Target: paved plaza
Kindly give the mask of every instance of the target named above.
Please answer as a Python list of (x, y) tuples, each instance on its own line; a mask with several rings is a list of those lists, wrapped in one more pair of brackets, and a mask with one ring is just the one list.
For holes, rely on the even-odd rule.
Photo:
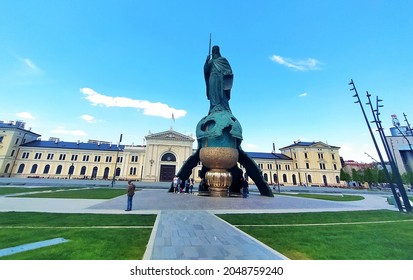
[[(0, 211), (5, 212), (9, 211), (69, 213), (88, 213), (134, 215), (145, 214), (156, 214), (157, 218), (143, 259), (172, 260), (183, 259), (208, 259), (212, 260), (237, 259), (259, 260), (286, 259), (286, 257), (251, 237), (217, 217), (215, 214), (232, 213), (286, 213), (340, 211), (373, 210), (384, 209), (398, 211), (395, 207), (388, 204), (385, 198), (390, 194), (381, 193), (363, 194), (365, 200), (349, 202), (336, 202), (287, 196), (265, 197), (256, 192), (251, 192), (249, 198), (233, 197), (220, 198), (194, 195), (169, 193), (166, 188), (146, 188), (137, 192), (134, 198), (132, 211), (125, 213), (126, 201), (126, 195), (107, 200), (97, 199), (62, 199), (28, 198), (8, 196), (0, 196)], [(335, 195), (341, 195), (338, 191)]]

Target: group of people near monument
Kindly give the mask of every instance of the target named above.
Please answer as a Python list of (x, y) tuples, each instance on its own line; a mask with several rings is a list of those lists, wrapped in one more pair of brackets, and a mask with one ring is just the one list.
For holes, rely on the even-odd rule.
[(194, 179), (192, 178), (189, 179), (189, 178), (185, 180), (184, 184), (182, 184), (182, 180), (178, 177), (176, 175), (173, 179), (173, 192), (176, 193), (188, 193), (192, 194), (193, 193), (194, 183)]

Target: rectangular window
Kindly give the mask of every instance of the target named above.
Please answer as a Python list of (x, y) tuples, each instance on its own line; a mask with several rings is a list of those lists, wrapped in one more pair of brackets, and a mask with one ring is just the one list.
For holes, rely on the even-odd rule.
[(337, 166), (338, 165), (334, 164), (334, 170), (337, 170)]
[(94, 161), (95, 162), (100, 162), (101, 158), (101, 156), (95, 156)]
[(320, 169), (325, 170), (326, 168), (325, 163), (320, 163)]
[(66, 157), (66, 154), (60, 154), (59, 156), (59, 160), (64, 161)]
[(72, 155), (71, 157), (71, 161), (77, 161), (78, 157), (78, 155)]
[(323, 153), (318, 153), (318, 157), (319, 159), (323, 159), (324, 157), (323, 158)]
[(49, 153), (47, 156), (47, 160), (53, 160), (54, 154)]
[(11, 155), (9, 156), (13, 157), (15, 152), (15, 150), (12, 150)]
[(106, 156), (106, 161), (104, 162), (112, 162), (112, 156)]
[(117, 160), (118, 163), (122, 163), (123, 161), (123, 157), (118, 157)]
[(138, 162), (138, 156), (136, 155), (137, 156), (132, 156), (131, 158), (131, 162)]
[(307, 160), (308, 156), (308, 153), (306, 152), (305, 151), (304, 156)]
[(263, 169), (263, 164), (261, 163), (259, 163), (258, 166), (260, 169)]
[(89, 155), (83, 155), (83, 160), (84, 162), (89, 161)]
[(2, 143), (4, 138), (4, 136), (0, 136), (0, 143)]
[(286, 170), (290, 170), (290, 165), (285, 165)]
[(335, 160), (335, 156), (336, 155), (332, 154), (332, 159)]
[(41, 159), (42, 153), (37, 153), (36, 152), (34, 160), (35, 159)]
[(310, 164), (307, 162), (306, 163), (306, 168), (309, 169), (310, 168)]
[(19, 138), (17, 138), (15, 144), (16, 146), (18, 144), (19, 140)]
[(27, 159), (29, 156), (29, 152), (25, 152), (22, 154), (22, 158), (24, 159)]
[(272, 169), (272, 164), (267, 164), (267, 169), (271, 169), (270, 170)]

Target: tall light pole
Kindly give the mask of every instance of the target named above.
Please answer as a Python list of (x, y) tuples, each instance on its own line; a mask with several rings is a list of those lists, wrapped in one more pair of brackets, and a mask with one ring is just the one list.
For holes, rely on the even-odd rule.
[[(374, 119), (372, 122), (376, 123), (377, 129), (386, 152), (392, 171), (394, 179), (395, 178), (397, 186), (405, 206), (406, 212), (411, 212), (412, 208), (401, 178), (400, 173), (395, 163), (394, 157), (391, 151), (389, 144), (386, 139), (385, 133), (381, 124), (379, 108), (384, 106), (379, 104), (382, 100), (376, 97), (376, 108), (374, 111), (370, 97), (372, 96), (366, 91), (366, 95), (368, 99), (367, 105), (369, 105)], [(396, 190), (395, 200), (399, 200)]]
[(120, 150), (120, 144), (122, 141), (122, 134), (120, 134), (120, 137), (119, 142), (117, 146), (117, 151), (115, 160), (115, 164), (113, 176), (111, 186), (113, 188), (115, 181), (116, 173), (118, 158)]
[(349, 84), (353, 87), (349, 90), (354, 92), (356, 93), (352, 96), (358, 100), (353, 103), (359, 104), (369, 131), (380, 160), (381, 163), (386, 176), (389, 182), (395, 201), (400, 212), (403, 212), (403, 208), (401, 203), (398, 197), (395, 186), (393, 185), (392, 180), (384, 162), (382, 155), (378, 146), (372, 130), (368, 119), (356, 88), (354, 83), (352, 79), (351, 80)]
[(276, 171), (277, 181), (278, 191), (280, 194), (280, 187), (279, 178), (279, 174), (278, 170), (279, 170), (277, 162), (277, 156), (275, 150), (275, 143), (273, 143), (273, 152), (272, 152), (274, 156), (275, 164)]

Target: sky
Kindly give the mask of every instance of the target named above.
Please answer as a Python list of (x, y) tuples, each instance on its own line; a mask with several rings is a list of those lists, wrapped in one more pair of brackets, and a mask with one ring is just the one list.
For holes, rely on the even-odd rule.
[[(23, 1), (0, 1), (0, 120), (7, 121), (21, 120), (44, 140), (57, 136), (63, 141), (87, 141), (91, 139), (117, 143), (122, 133), (122, 145), (144, 145), (146, 135), (172, 129), (195, 138), (196, 124), (208, 113), (209, 103), (206, 97), (203, 65), (208, 54), (209, 38), (212, 33), (212, 45), (220, 45), (222, 56), (228, 59), (234, 73), (234, 83), (231, 93), (230, 108), (242, 125), (243, 133), (242, 149), (249, 152), (271, 152), (274, 144), (277, 150), (298, 141), (319, 141), (339, 147), (342, 159), (369, 162), (378, 157), (359, 105), (354, 103), (355, 99), (348, 83), (353, 80), (363, 103), (367, 102), (366, 92), (383, 100), (380, 115), (386, 134), (392, 125), (391, 115), (396, 114), (405, 126), (403, 112), (413, 124), (413, 51), (413, 2), (408, 0), (385, 1), (375, 0), (322, 1), (234, 0), (221, 1), (163, 0), (69, 0), (27, 0)], [(370, 121), (372, 117), (369, 107), (364, 106)]]

